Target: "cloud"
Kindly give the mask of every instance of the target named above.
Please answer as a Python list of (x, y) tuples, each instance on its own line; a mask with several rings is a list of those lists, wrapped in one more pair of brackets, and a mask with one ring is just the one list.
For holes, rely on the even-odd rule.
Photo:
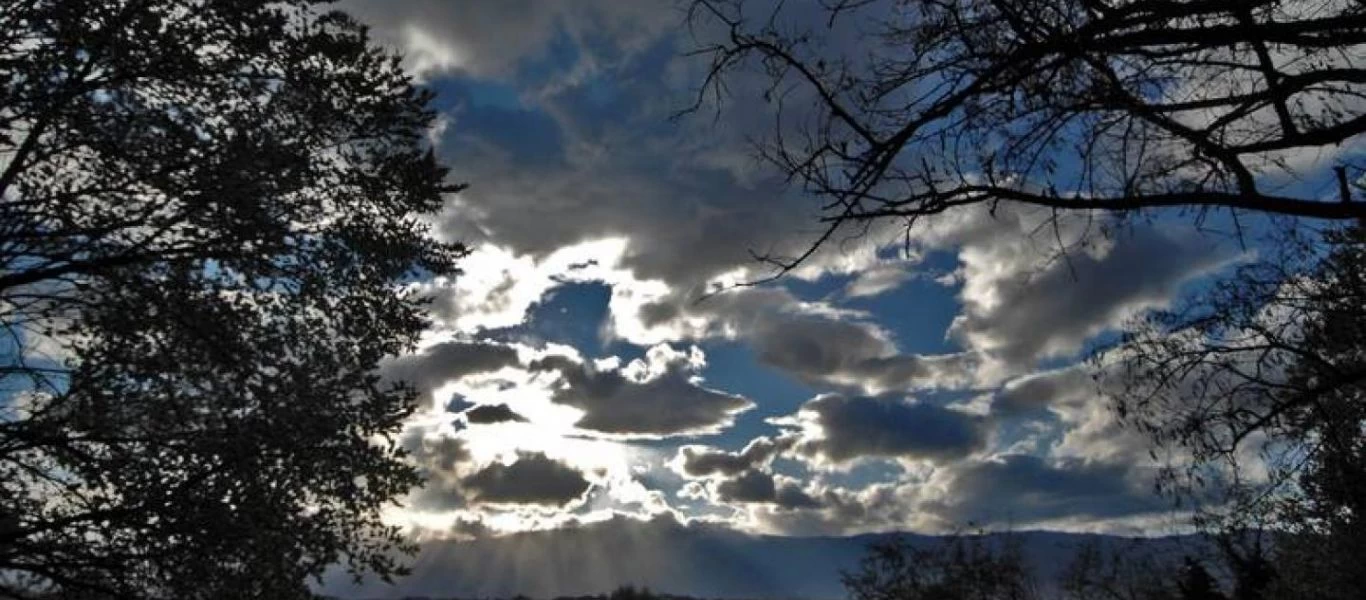
[(1027, 415), (1056, 406), (1083, 404), (1089, 401), (1099, 401), (1098, 394), (1100, 387), (1091, 370), (1084, 363), (1059, 369), (1034, 373), (1008, 381), (994, 395), (991, 408), (993, 414), (1008, 417)]
[(722, 480), (716, 483), (714, 497), (721, 502), (749, 504), (761, 503), (770, 504), (783, 509), (794, 509), (815, 508), (821, 505), (819, 501), (808, 494), (796, 483), (789, 478), (776, 477), (770, 473), (754, 470), (749, 470), (735, 478)]
[(564, 505), (582, 497), (591, 485), (581, 472), (541, 453), (523, 453), (512, 464), (493, 463), (461, 480), (463, 485), (477, 502), (491, 503)]
[(451, 435), (432, 434), (423, 428), (415, 427), (409, 429), (400, 440), (400, 444), (409, 454), (411, 459), (425, 480), (422, 486), (409, 493), (408, 504), (417, 510), (442, 511), (464, 508), (468, 504), (465, 492), (459, 482), (460, 474), (470, 466), (472, 455), (465, 440)]
[(802, 438), (796, 447), (801, 453), (834, 463), (843, 463), (866, 457), (927, 459), (941, 461), (962, 458), (982, 448), (986, 440), (985, 421), (981, 417), (952, 409), (890, 397), (849, 397), (827, 393), (805, 403), (794, 418), (776, 420), (781, 424), (795, 424), (802, 428)]
[(564, 246), (540, 256), (489, 243), (480, 244), (461, 262), (462, 274), (453, 278), (442, 277), (414, 284), (411, 291), (430, 300), (429, 311), (439, 327), (465, 335), (481, 331), (513, 327), (524, 323), (530, 309), (552, 290), (567, 281), (610, 280), (614, 275), (611, 268), (620, 261), (626, 242), (620, 238), (600, 238)]
[(1060, 518), (1103, 519), (1164, 511), (1170, 507), (1167, 502), (1152, 492), (1150, 472), (1147, 479), (1128, 465), (1076, 460), (1068, 460), (1051, 463), (1035, 455), (1013, 454), (975, 463), (953, 471), (947, 491), (939, 498), (921, 506), (948, 522), (989, 524), (996, 523), (1036, 523)]
[[(404, 51), (408, 70), (420, 76), (429, 77), (457, 71), (482, 76), (510, 75), (519, 62), (542, 57), (559, 35), (567, 35), (585, 45), (588, 35), (612, 41), (617, 49), (639, 46), (677, 16), (665, 6), (642, 1), (623, 4), (601, 0), (566, 3), (546, 3), (529, 0), (505, 0), (494, 3), (454, 3), (443, 0), (348, 0), (340, 4), (340, 8), (361, 18), (376, 29), (379, 38)], [(605, 53), (583, 58), (587, 67), (606, 57)]]
[(757, 530), (780, 535), (803, 536), (849, 535), (862, 533), (905, 530), (921, 532), (950, 531), (954, 525), (942, 522), (935, 514), (920, 510), (920, 501), (928, 493), (921, 485), (892, 482), (875, 482), (852, 489), (833, 487), (821, 488), (814, 497), (820, 504), (812, 510), (789, 510), (773, 505), (750, 505), (745, 515), (750, 521), (749, 525)]
[(1080, 363), (1061, 368), (1034, 373), (1008, 381), (992, 397), (990, 411), (993, 419), (1004, 422), (1056, 419), (1056, 439), (1048, 448), (1051, 455), (1059, 459), (1086, 460), (1110, 464), (1124, 464), (1147, 458), (1154, 441), (1136, 428), (1122, 426), (1109, 401), (1109, 394), (1115, 393), (1122, 384), (1112, 362), (1099, 364)]
[(911, 269), (913, 265), (905, 261), (895, 261), (882, 263), (864, 270), (845, 286), (842, 294), (847, 298), (855, 298), (876, 296), (898, 288), (905, 282), (911, 279), (913, 275)]
[(752, 342), (759, 357), (765, 363), (788, 371), (808, 382), (822, 382), (850, 386), (875, 394), (890, 391), (962, 386), (969, 381), (976, 358), (969, 354), (930, 356), (899, 353), (886, 332), (873, 324), (806, 316), (773, 319), (758, 325), (751, 334)]
[(806, 492), (796, 480), (782, 475), (775, 475), (768, 470), (773, 459), (792, 448), (799, 438), (794, 435), (786, 435), (777, 438), (761, 437), (754, 439), (738, 453), (728, 452), (704, 446), (693, 445), (681, 447), (670, 465), (676, 472), (687, 478), (710, 478), (708, 484), (683, 492), (689, 496), (705, 497), (720, 503), (771, 504), (784, 509), (816, 508), (821, 503)]
[(451, 341), (432, 345), (415, 354), (392, 359), (381, 365), (381, 371), (387, 379), (410, 382), (428, 401), (433, 399), (432, 394), (443, 385), (473, 374), (494, 371), (519, 364), (518, 351), (509, 346), (487, 341)]
[(507, 422), (527, 422), (526, 418), (514, 411), (506, 404), (497, 404), (495, 405), (480, 405), (468, 410), (463, 413), (470, 424), (493, 424)]
[(797, 436), (783, 436), (778, 438), (762, 437), (756, 438), (749, 443), (738, 453), (728, 452), (705, 446), (691, 445), (681, 446), (672, 464), (675, 471), (687, 477), (704, 477), (714, 475), (734, 476), (751, 469), (765, 466), (780, 453), (789, 449), (797, 440)]
[(776, 493), (775, 483), (771, 474), (755, 470), (751, 470), (743, 473), (736, 478), (723, 480), (716, 487), (718, 499), (729, 502), (768, 502), (772, 501)]
[(554, 402), (580, 409), (585, 413), (576, 424), (580, 428), (603, 433), (631, 437), (663, 437), (717, 432), (733, 423), (735, 415), (753, 407), (754, 403), (743, 397), (703, 387), (697, 375), (705, 365), (705, 356), (696, 346), (686, 353), (665, 344), (649, 348), (644, 359), (635, 361), (620, 369), (579, 362), (567, 356), (548, 356), (532, 363), (531, 369), (559, 373), (560, 381), (551, 398)]
[(471, 455), (463, 439), (446, 435), (429, 435), (420, 428), (409, 429), (400, 440), (400, 444), (408, 453), (421, 470), (429, 474), (447, 474), (456, 472), (460, 465), (470, 459)]
[[(924, 475), (851, 487), (817, 486), (808, 496), (815, 502), (795, 511), (777, 504), (747, 503), (747, 525), (757, 530), (786, 535), (843, 535), (908, 529), (919, 532), (949, 532), (971, 524), (984, 527), (1040, 528), (1093, 531), (1129, 531), (1130, 523), (1159, 521), (1171, 513), (1171, 504), (1151, 491), (1152, 470), (1129, 465), (1077, 460), (1050, 460), (1034, 455), (1009, 454), (983, 459), (970, 459), (935, 467)], [(762, 492), (762, 482), (756, 482), (744, 491)]]
[[(435, 298), (433, 309), (442, 325), (463, 332), (516, 325), (578, 260), (557, 260), (569, 248), (613, 238), (619, 246), (590, 257), (609, 267), (595, 273), (613, 286), (608, 333), (639, 345), (701, 340), (717, 336), (756, 341), (765, 360), (809, 382), (859, 387), (865, 393), (959, 384), (968, 379), (968, 355), (946, 358), (902, 356), (886, 331), (815, 304), (802, 307), (784, 291), (756, 290), (692, 307), (710, 282), (750, 280), (767, 272), (751, 260), (751, 250), (784, 254), (802, 250), (812, 238), (806, 215), (789, 209), (796, 193), (785, 190), (777, 178), (723, 157), (749, 155), (749, 139), (769, 126), (750, 114), (727, 116), (714, 124), (705, 119), (670, 122), (665, 118), (690, 98), (660, 92), (692, 84), (691, 67), (668, 40), (683, 15), (645, 3), (627, 9), (610, 2), (577, 3), (574, 7), (450, 9), (439, 3), (417, 1), (377, 10), (372, 4), (357, 9), (382, 32), (427, 31), (420, 55), (440, 45), (452, 58), (421, 59), (481, 78), (448, 85), (463, 102), (448, 115), (451, 122), (440, 145), (461, 173), (479, 173), (477, 185), (450, 200), (440, 228), (442, 237), (461, 240), (477, 248), (460, 278), (420, 283), (421, 291)], [(871, 248), (820, 252), (800, 275), (815, 278), (825, 271), (851, 272), (881, 262)], [(560, 34), (579, 52), (574, 66), (518, 72), (511, 64), (542, 56)], [(517, 81), (523, 94), (490, 102), (479, 88), (487, 80)], [(858, 294), (871, 294), (897, 284), (893, 266), (876, 282), (867, 277)], [(632, 49), (627, 52), (604, 52), (596, 37), (606, 32), (630, 34), (608, 43)], [(537, 123), (528, 135), (506, 135), (509, 113), (517, 113), (516, 123)], [(823, 347), (797, 355), (783, 351), (785, 343), (810, 344), (831, 335)], [(532, 12), (513, 24), (500, 20), (524, 9)], [(529, 160), (547, 153), (555, 160)], [(592, 29), (592, 41), (578, 34)]]
[(917, 243), (929, 249), (957, 249), (960, 265), (957, 275), (962, 309), (947, 334), (964, 346), (1000, 362), (1005, 376), (1026, 372), (1044, 359), (1068, 356), (1078, 351), (1088, 339), (1118, 326), (1141, 311), (1168, 304), (1184, 283), (1235, 260), (1235, 254), (1187, 226), (1151, 222), (1117, 230), (1110, 215), (1082, 213), (1059, 215), (1055, 224), (1052, 212), (1005, 206), (995, 211), (968, 209), (949, 214), (923, 228)]
[(810, 495), (791, 479), (780, 477), (772, 503), (780, 508), (789, 509), (807, 509), (820, 507), (821, 503), (818, 499)]
[[(1112, 518), (1094, 506), (1107, 498), (1123, 506), (1125, 487), (1145, 472), (1131, 457), (1146, 454), (1142, 437), (1118, 427), (1082, 365), (1031, 374), (1042, 363), (1071, 357), (1129, 316), (1167, 302), (1182, 285), (1230, 259), (1188, 229), (1144, 222), (1120, 230), (1104, 215), (1068, 214), (1049, 227), (1051, 215), (1003, 205), (996, 211), (958, 209), (922, 222), (906, 241), (912, 258), (890, 260), (885, 249), (899, 223), (875, 224), (867, 238), (824, 249), (779, 284), (735, 289), (702, 299), (718, 285), (769, 274), (749, 251), (784, 256), (805, 249), (813, 234), (804, 199), (752, 162), (746, 138), (767, 133), (773, 122), (749, 79), (736, 80), (736, 108), (711, 119), (665, 119), (687, 100), (699, 66), (679, 59), (678, 14), (654, 3), (599, 0), (545, 6), (519, 1), (473, 6), (431, 0), (344, 2), (339, 7), (357, 11), (388, 41), (409, 51), (408, 67), (438, 91), (443, 123), (431, 136), (456, 177), (475, 186), (449, 200), (436, 228), (439, 235), (474, 247), (460, 276), (414, 283), (411, 291), (433, 298), (434, 336), (450, 340), (385, 364), (385, 377), (411, 380), (426, 397), (453, 389), (468, 399), (461, 425), (503, 423), (406, 441), (431, 483), (412, 497), (417, 510), (482, 510), (485, 502), (506, 513), (563, 511), (534, 523), (564, 523), (572, 511), (617, 509), (633, 502), (663, 512), (682, 484), (697, 492), (695, 514), (728, 521), (783, 532), (847, 532), (910, 527), (933, 528), (994, 508), (989, 494), (1018, 494), (1029, 518)], [(958, 269), (942, 283), (962, 305), (945, 338), (955, 347), (939, 355), (904, 351), (927, 340), (908, 340), (878, 313), (851, 310), (842, 302), (884, 294), (903, 285), (930, 252), (956, 255)], [(724, 391), (733, 373), (706, 381), (704, 347), (720, 340), (732, 342), (763, 365), (780, 371), (821, 394), (776, 423), (783, 431), (755, 439), (752, 431), (727, 431), (755, 401)], [(561, 285), (597, 281), (611, 288), (602, 342), (649, 347), (644, 357), (623, 366), (615, 357), (593, 360), (588, 348), (551, 348), (527, 317)], [(972, 390), (987, 416), (941, 405), (933, 391)], [(665, 438), (730, 433), (714, 446), (621, 443), (622, 439)], [(822, 467), (800, 485), (783, 473), (779, 455)], [(506, 515), (482, 524), (501, 532), (532, 526)], [(1032, 477), (1060, 487), (1059, 495), (1027, 487)], [(453, 414), (419, 415), (449, 427)]]
[(629, 340), (726, 338), (747, 342), (762, 363), (784, 370), (809, 385), (834, 385), (871, 394), (937, 388), (959, 388), (972, 382), (978, 358), (974, 353), (923, 355), (901, 353), (890, 332), (868, 320), (867, 313), (834, 307), (826, 303), (802, 301), (783, 288), (744, 288), (701, 299), (697, 296), (673, 295), (627, 307), (623, 301), (612, 309), (612, 332)]

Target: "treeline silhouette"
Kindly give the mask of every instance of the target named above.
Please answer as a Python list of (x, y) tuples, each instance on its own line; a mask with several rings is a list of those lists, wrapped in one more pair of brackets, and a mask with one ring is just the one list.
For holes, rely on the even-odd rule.
[(1016, 535), (994, 538), (985, 535), (951, 536), (931, 547), (916, 547), (900, 538), (874, 543), (856, 569), (842, 576), (850, 600), (1086, 600), (1103, 598), (1113, 600), (1277, 600), (1356, 597), (1353, 589), (1312, 588), (1320, 583), (1303, 580), (1287, 561), (1279, 563), (1271, 547), (1255, 531), (1242, 534), (1196, 538), (1201, 542), (1177, 548), (1140, 539), (1108, 544), (1097, 538), (1076, 546), (1072, 560), (1047, 579), (1039, 577), (1038, 563), (1032, 562)]
[[(638, 587), (631, 585), (623, 585), (608, 593), (591, 595), (567, 595), (557, 596), (550, 600), (714, 600), (691, 596), (652, 591), (648, 586)], [(404, 596), (400, 600), (539, 600), (521, 594), (505, 599), (441, 597), (421, 596)]]
[[(1183, 537), (1178, 545), (1152, 539), (1095, 537), (1072, 547), (1072, 558), (1064, 565), (1049, 565), (1026, 550), (1023, 536), (1015, 534), (953, 534), (932, 544), (914, 543), (911, 537), (893, 536), (871, 543), (857, 566), (840, 574), (848, 600), (1297, 600), (1359, 597), (1360, 591), (1350, 584), (1343, 588), (1300, 567), (1293, 540), (1273, 539), (1261, 532), (1245, 531), (1235, 535)], [(533, 598), (522, 594), (498, 600), (705, 600), (698, 597), (657, 591), (625, 584), (608, 593)], [(490, 598), (426, 596), (404, 596), (400, 600), (495, 600)]]

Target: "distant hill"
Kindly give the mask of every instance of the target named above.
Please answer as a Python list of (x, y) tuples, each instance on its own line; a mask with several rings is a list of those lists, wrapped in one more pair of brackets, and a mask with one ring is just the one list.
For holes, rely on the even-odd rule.
[[(839, 571), (854, 567), (869, 543), (892, 533), (846, 537), (791, 537), (750, 535), (719, 526), (698, 524), (682, 525), (668, 518), (646, 522), (620, 518), (569, 529), (528, 533), (464, 542), (442, 542), (426, 544), (415, 561), (413, 574), (391, 586), (371, 582), (358, 587), (338, 578), (327, 583), (322, 591), (341, 598), (395, 599), (409, 597), (481, 599), (526, 596), (542, 599), (600, 594), (624, 585), (647, 587), (656, 592), (698, 597), (788, 600), (835, 600), (845, 598)], [(1082, 541), (1099, 539), (1104, 544), (1123, 544), (1131, 538), (1050, 532), (1022, 532), (1010, 534), (1020, 537), (1026, 555), (1042, 578), (1052, 578), (1069, 563), (1074, 550)], [(1186, 538), (1165, 538), (1155, 541), (1176, 553), (1193, 540)], [(933, 536), (906, 535), (913, 543), (931, 545), (939, 540)]]

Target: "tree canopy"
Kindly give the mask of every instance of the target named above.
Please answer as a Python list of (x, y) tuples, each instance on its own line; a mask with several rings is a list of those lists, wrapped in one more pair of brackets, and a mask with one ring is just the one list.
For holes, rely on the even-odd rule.
[(0, 316), (7, 335), (0, 355), (0, 597), (163, 598), (308, 598), (307, 579), (334, 564), (387, 577), (401, 571), (394, 554), (407, 546), (399, 531), (382, 523), (378, 511), (419, 480), (389, 435), (415, 407), (411, 388), (380, 381), (373, 369), (381, 358), (410, 348), (425, 325), (421, 300), (401, 290), (416, 275), (452, 273), (463, 248), (433, 240), (421, 215), (438, 210), (451, 185), (424, 140), (433, 122), (428, 93), (415, 88), (393, 56), (371, 44), (364, 26), (311, 0), (33, 0), (0, 7)]

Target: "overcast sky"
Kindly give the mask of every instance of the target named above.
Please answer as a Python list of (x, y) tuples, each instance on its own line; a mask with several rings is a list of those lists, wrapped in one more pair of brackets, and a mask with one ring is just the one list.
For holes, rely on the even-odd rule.
[[(340, 5), (374, 26), (376, 35), (404, 51), (411, 71), (436, 92), (441, 125), (430, 136), (458, 180), (472, 184), (440, 215), (439, 233), (473, 247), (460, 277), (418, 284), (434, 297), (435, 325), (418, 353), (387, 363), (385, 373), (417, 382), (427, 403), (402, 437), (431, 480), (392, 516), (435, 537), (461, 538), (603, 520), (615, 515), (705, 520), (751, 532), (836, 535), (897, 529), (935, 532), (972, 524), (1128, 533), (1164, 531), (1180, 521), (1152, 491), (1154, 468), (1142, 438), (1115, 425), (1085, 358), (1127, 318), (1165, 303), (1239, 257), (1240, 249), (1219, 236), (1195, 234), (1188, 220), (1157, 218), (1112, 237), (1096, 235), (1105, 217), (1075, 218), (1038, 236), (1044, 213), (968, 208), (919, 224), (907, 239), (895, 225), (828, 247), (797, 272), (773, 283), (703, 297), (706, 290), (767, 275), (750, 252), (789, 253), (805, 248), (816, 227), (816, 205), (755, 160), (748, 139), (769, 133), (771, 109), (741, 76), (724, 106), (675, 121), (669, 116), (690, 103), (706, 64), (683, 54), (697, 43), (671, 1), (474, 2), (353, 0)], [(1058, 261), (1056, 245), (1084, 237), (1093, 242)]]

